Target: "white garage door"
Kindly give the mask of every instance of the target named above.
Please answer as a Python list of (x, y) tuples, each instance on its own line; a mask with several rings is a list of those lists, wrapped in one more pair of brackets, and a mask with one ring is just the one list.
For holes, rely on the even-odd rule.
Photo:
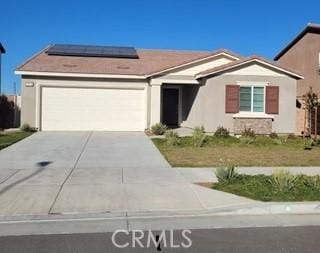
[(83, 88), (63, 88), (43, 87), (42, 92), (41, 121), (41, 129), (51, 131), (77, 130), (81, 131), (92, 130), (123, 131), (143, 131), (145, 127), (145, 117), (146, 113), (145, 106), (145, 91), (142, 89), (117, 89)]

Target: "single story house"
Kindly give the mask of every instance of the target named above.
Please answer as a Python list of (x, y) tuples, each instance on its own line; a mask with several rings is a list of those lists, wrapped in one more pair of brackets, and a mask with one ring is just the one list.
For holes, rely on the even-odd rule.
[(284, 66), (257, 56), (244, 57), (226, 50), (220, 50), (212, 52), (202, 51), (190, 51), (137, 49), (129, 47), (115, 47), (68, 45), (55, 44), (50, 46), (33, 56), (16, 69), (15, 73), (22, 76), (22, 95), (21, 122), (26, 123), (43, 131), (79, 131), (96, 130), (119, 131), (143, 131), (156, 123), (161, 122), (169, 126), (186, 127), (204, 126), (207, 131), (214, 131), (220, 126), (227, 128), (233, 133), (240, 133), (247, 127), (260, 134), (279, 133), (295, 133), (296, 83), (302, 76)]

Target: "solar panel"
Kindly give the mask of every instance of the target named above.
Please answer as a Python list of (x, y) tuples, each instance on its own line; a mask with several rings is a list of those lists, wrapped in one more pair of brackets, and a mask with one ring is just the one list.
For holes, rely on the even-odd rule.
[(136, 51), (134, 47), (126, 47), (104, 46), (81, 45), (78, 45), (55, 44), (45, 51), (48, 55), (52, 55), (73, 56), (95, 57), (126, 58), (139, 58)]

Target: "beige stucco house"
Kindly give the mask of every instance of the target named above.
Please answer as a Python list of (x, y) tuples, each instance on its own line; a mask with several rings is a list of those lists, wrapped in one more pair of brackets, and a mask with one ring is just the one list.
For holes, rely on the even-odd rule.
[[(303, 75), (304, 79), (297, 80), (297, 104), (296, 115), (297, 113), (296, 130), (297, 134), (301, 134), (309, 129), (305, 129), (306, 125), (306, 113), (304, 109), (302, 96), (308, 91), (309, 87), (312, 87), (314, 92), (320, 95), (320, 24), (315, 24), (309, 23), (287, 46), (283, 48), (275, 58), (276, 61), (297, 71)], [(318, 134), (320, 131), (320, 110), (318, 110)], [(312, 129), (311, 133), (314, 133), (314, 129)]]
[(234, 133), (239, 133), (248, 127), (261, 134), (278, 133), (295, 133), (296, 82), (304, 77), (287, 68), (257, 56), (244, 57), (226, 50), (220, 50), (212, 52), (197, 51), (157, 50), (111, 47), (100, 47), (61, 45), (54, 45), (46, 48), (29, 59), (16, 69), (15, 73), (22, 76), (22, 108), (21, 123), (27, 123), (43, 131), (94, 130), (121, 131), (143, 131), (159, 121), (170, 126), (194, 127), (203, 125), (207, 131), (215, 131), (217, 127), (224, 126)]

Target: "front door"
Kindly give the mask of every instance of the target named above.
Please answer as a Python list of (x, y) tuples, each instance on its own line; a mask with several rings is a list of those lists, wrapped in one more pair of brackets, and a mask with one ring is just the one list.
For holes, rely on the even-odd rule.
[(162, 123), (166, 125), (171, 127), (175, 127), (179, 125), (179, 89), (177, 88), (163, 88), (163, 94), (162, 92), (163, 97), (162, 104)]

